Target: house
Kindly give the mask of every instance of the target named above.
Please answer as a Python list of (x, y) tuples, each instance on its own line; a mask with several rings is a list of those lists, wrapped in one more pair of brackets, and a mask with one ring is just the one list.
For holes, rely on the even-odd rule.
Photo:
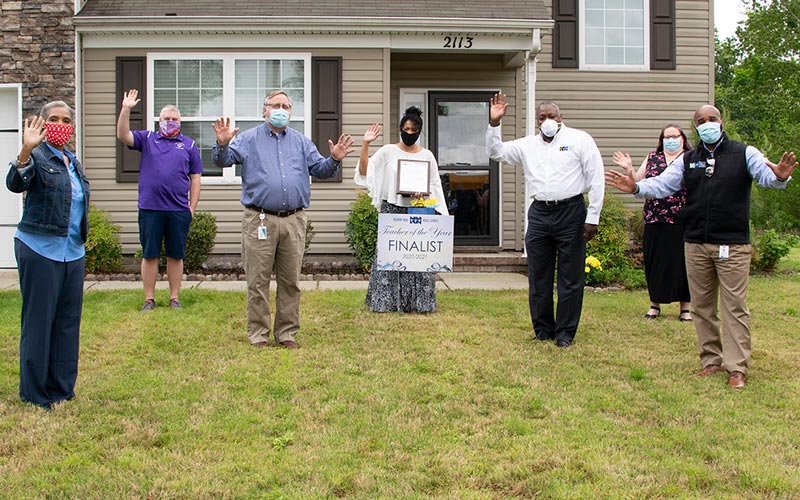
[[(466, 252), (522, 250), (526, 207), (522, 169), (496, 164), (486, 156), (484, 145), (489, 96), (502, 90), (512, 103), (502, 125), (506, 140), (534, 132), (534, 104), (543, 99), (559, 102), (567, 125), (587, 130), (594, 136), (609, 166), (612, 152), (622, 148), (638, 158), (654, 147), (659, 128), (668, 121), (687, 125), (694, 109), (713, 100), (714, 49), (712, 0), (500, 0), (495, 2), (430, 0), (380, 4), (361, 0), (277, 2), (84, 0), (74, 16), (76, 63), (76, 105), (79, 111), (78, 148), (93, 186), (93, 203), (111, 212), (113, 220), (122, 226), (124, 252), (131, 255), (138, 247), (137, 206), (138, 153), (128, 151), (115, 139), (115, 125), (123, 90), (138, 88), (143, 99), (132, 117), (133, 128), (154, 128), (162, 104), (176, 103), (183, 114), (183, 132), (198, 140), (206, 167), (199, 209), (212, 211), (219, 221), (215, 255), (240, 254), (240, 184), (236, 167), (217, 170), (210, 160), (215, 137), (209, 124), (219, 116), (231, 116), (242, 130), (261, 123), (261, 101), (270, 89), (285, 88), (295, 100), (291, 126), (308, 134), (327, 155), (327, 140), (346, 132), (358, 140), (370, 123), (384, 123), (384, 134), (371, 148), (399, 140), (398, 121), (402, 109), (413, 104), (422, 107), (426, 124), (420, 142), (434, 152), (455, 220), (457, 248)], [(329, 182), (313, 182), (309, 219), (316, 229), (311, 253), (349, 253), (342, 230), (357, 189), (352, 179), (358, 152), (344, 160), (342, 176)]]

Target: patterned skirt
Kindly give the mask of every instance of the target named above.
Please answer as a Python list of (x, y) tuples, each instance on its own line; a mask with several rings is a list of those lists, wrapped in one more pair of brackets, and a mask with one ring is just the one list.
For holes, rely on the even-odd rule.
[[(435, 273), (429, 272), (388, 271), (376, 270), (374, 261), (365, 302), (372, 312), (430, 313), (436, 311)], [(394, 205), (383, 200), (380, 213), (407, 213), (407, 208)]]

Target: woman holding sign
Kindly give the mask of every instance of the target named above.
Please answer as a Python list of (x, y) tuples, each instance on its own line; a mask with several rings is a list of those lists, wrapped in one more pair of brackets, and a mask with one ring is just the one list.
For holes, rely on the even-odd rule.
[[(382, 213), (406, 214), (411, 206), (412, 197), (421, 198), (424, 193), (405, 194), (398, 184), (398, 164), (409, 160), (418, 166), (420, 162), (428, 164), (428, 183), (427, 190), (431, 199), (435, 201), (434, 210), (443, 216), (448, 214), (435, 157), (430, 151), (417, 144), (423, 125), (421, 109), (412, 106), (406, 110), (399, 123), (401, 142), (383, 145), (370, 159), (369, 154), (369, 144), (379, 137), (382, 125), (376, 124), (370, 125), (363, 136), (362, 147), (354, 179), (356, 184), (367, 187), (375, 207)], [(413, 272), (376, 269), (373, 264), (366, 299), (366, 303), (373, 312), (434, 312), (436, 308), (435, 277), (434, 272)]]

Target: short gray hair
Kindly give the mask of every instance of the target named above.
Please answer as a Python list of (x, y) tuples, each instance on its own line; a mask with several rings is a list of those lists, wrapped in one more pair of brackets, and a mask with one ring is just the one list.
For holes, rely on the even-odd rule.
[(269, 93), (268, 93), (263, 102), (264, 106), (267, 106), (269, 102), (272, 98), (277, 96), (280, 95), (284, 95), (287, 99), (289, 101), (289, 105), (292, 106), (292, 100), (291, 98), (285, 91), (281, 90), (276, 90)]
[(74, 119), (74, 110), (64, 101), (59, 100), (49, 102), (42, 107), (40, 113), (40, 117), (47, 119), (53, 108), (64, 108), (70, 113), (70, 117)]
[(159, 114), (159, 119), (165, 110), (173, 110), (178, 113), (179, 118), (181, 118), (181, 114), (179, 108), (178, 110), (177, 106), (170, 104), (166, 104), (168, 105), (163, 106)]

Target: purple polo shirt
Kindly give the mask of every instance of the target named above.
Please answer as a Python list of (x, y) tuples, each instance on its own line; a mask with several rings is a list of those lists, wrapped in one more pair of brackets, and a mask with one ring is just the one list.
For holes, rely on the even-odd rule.
[(143, 130), (133, 131), (134, 144), (130, 149), (141, 151), (140, 170), (138, 188), (139, 195), (138, 202), (138, 209), (169, 211), (184, 211), (189, 209), (190, 174), (202, 174), (203, 168), (199, 149), (194, 140), (181, 134), (173, 139), (166, 139), (157, 132)]

